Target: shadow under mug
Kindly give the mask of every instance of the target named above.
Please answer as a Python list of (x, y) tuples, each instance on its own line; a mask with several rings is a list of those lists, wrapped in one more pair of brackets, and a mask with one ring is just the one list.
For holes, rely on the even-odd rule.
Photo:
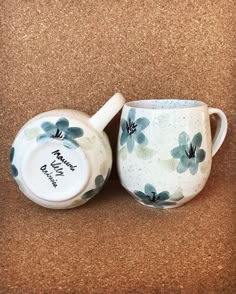
[[(212, 158), (216, 153), (224, 141), (227, 131), (227, 120), (225, 115), (220, 109), (210, 108), (203, 102), (192, 100), (185, 100), (171, 99), (161, 100), (142, 100), (126, 103), (123, 108), (118, 139), (118, 150), (117, 157), (118, 171), (122, 186), (140, 203), (147, 206), (157, 208), (171, 208), (180, 206), (189, 201), (201, 191), (206, 183), (211, 170)], [(212, 114), (217, 114), (217, 129), (212, 142), (209, 116)]]

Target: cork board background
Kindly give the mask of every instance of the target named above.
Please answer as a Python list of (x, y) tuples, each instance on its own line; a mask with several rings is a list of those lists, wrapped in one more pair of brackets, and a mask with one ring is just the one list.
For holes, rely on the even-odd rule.
[[(1, 108), (0, 117), (1, 143), (0, 151), (1, 181), (10, 180), (8, 164), (9, 148), (19, 128), (30, 118), (41, 112), (58, 108), (74, 108), (92, 114), (115, 92), (120, 91), (128, 101), (143, 98), (191, 98), (204, 101), (210, 106), (220, 108), (225, 111), (229, 120), (229, 130), (226, 142), (215, 158), (212, 173), (220, 175), (236, 175), (235, 129), (233, 125), (236, 121), (236, 107), (234, 101), (236, 92), (235, 71), (235, 38), (235, 1), (126, 1), (63, 1), (11, 1), (0, 1), (1, 24), (0, 29), (0, 90)], [(118, 115), (106, 129), (111, 141), (115, 156), (119, 117)], [(116, 179), (116, 171), (114, 167), (112, 177)]]
[[(236, 108), (235, 104), (236, 88), (236, 2), (232, 0), (211, 1), (207, 0), (183, 1), (153, 0), (148, 1), (106, 0), (97, 1), (85, 0), (38, 0), (0, 0), (0, 180), (1, 184), (0, 195), (0, 293), (90, 293), (235, 293), (235, 265), (236, 165)], [(210, 106), (221, 108), (228, 116), (229, 128), (225, 143), (214, 158), (211, 176), (204, 191), (189, 204), (172, 211), (159, 212), (142, 207), (129, 197), (115, 180), (117, 176), (114, 164), (111, 180), (97, 198), (80, 208), (67, 211), (51, 211), (36, 205), (21, 195), (11, 178), (8, 165), (10, 146), (17, 132), (24, 123), (38, 113), (58, 108), (75, 108), (93, 115), (113, 93), (120, 91), (128, 101), (144, 98), (178, 98), (202, 100)], [(115, 155), (119, 118), (118, 114), (106, 129)]]

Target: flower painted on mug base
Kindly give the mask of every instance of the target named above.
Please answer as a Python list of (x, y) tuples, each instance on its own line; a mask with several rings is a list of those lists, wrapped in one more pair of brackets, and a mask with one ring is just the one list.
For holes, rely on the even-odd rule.
[(13, 176), (13, 177), (17, 177), (18, 175), (18, 170), (14, 164), (13, 163), (15, 152), (15, 148), (13, 147), (11, 148), (10, 157), (10, 164), (11, 172)]
[(109, 168), (107, 175), (105, 179), (104, 178), (102, 175), (98, 175), (95, 179), (95, 187), (97, 188), (88, 191), (82, 195), (81, 199), (86, 199), (86, 200), (90, 199), (94, 196), (100, 191), (103, 186), (107, 181), (109, 177), (110, 173), (110, 169)]
[(133, 151), (135, 144), (135, 143), (140, 144), (146, 145), (148, 141), (147, 140), (146, 136), (142, 132), (149, 124), (150, 123), (148, 119), (144, 117), (138, 118), (136, 121), (135, 118), (136, 110), (132, 107), (129, 111), (127, 120), (123, 119), (122, 118), (121, 123), (122, 133), (120, 139), (120, 145), (122, 145), (127, 144), (127, 148), (129, 153)]
[[(135, 190), (134, 193), (138, 198), (141, 202), (147, 205), (151, 205), (155, 207), (164, 208), (162, 207), (176, 205), (176, 203), (175, 201), (171, 201), (170, 195), (168, 191), (163, 191), (159, 193), (158, 194), (155, 188), (155, 187), (150, 184), (146, 184), (144, 188), (144, 192)], [(183, 198), (182, 196), (179, 200)]]
[(102, 187), (104, 183), (104, 181), (105, 181), (103, 176), (102, 175), (98, 175), (95, 179), (95, 187), (97, 188), (87, 191), (87, 192), (83, 194), (81, 198), (84, 199), (90, 199), (97, 194)]
[(41, 143), (51, 141), (49, 140), (55, 139), (60, 140), (62, 141), (64, 146), (71, 149), (74, 149), (80, 146), (79, 145), (78, 143), (75, 139), (80, 137), (83, 136), (83, 129), (78, 127), (69, 127), (69, 123), (68, 119), (62, 117), (54, 124), (50, 122), (43, 122), (41, 126), (45, 133), (38, 136), (37, 138), (37, 142)]
[(194, 136), (191, 142), (190, 139), (187, 133), (186, 132), (182, 132), (179, 136), (179, 146), (171, 150), (171, 154), (173, 158), (178, 159), (180, 160), (177, 167), (177, 172), (179, 173), (183, 173), (189, 169), (190, 173), (193, 175), (197, 174), (199, 163), (200, 163), (205, 160), (206, 153), (204, 149), (200, 149), (200, 148), (202, 141), (202, 136), (200, 132), (194, 135)]

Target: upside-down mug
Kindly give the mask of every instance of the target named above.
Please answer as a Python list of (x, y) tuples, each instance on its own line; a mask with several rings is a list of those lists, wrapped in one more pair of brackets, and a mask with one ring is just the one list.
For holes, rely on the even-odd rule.
[(50, 111), (40, 114), (33, 118), (24, 125), (18, 133), (12, 145), (10, 156), (10, 165), (13, 176), (21, 191), (30, 199), (38, 204), (49, 208), (60, 209), (70, 208), (84, 204), (99, 192), (106, 180), (109, 176), (112, 164), (112, 153), (108, 138), (103, 130), (110, 121), (122, 107), (124, 103), (124, 99), (122, 95), (118, 93), (111, 97), (106, 103), (98, 112), (91, 117), (84, 113), (76, 110), (60, 109)]
[[(225, 138), (227, 130), (227, 120), (225, 115), (220, 109), (210, 108), (203, 102), (193, 100), (163, 99), (159, 100), (142, 100), (130, 102), (124, 105), (122, 113), (118, 141), (118, 171), (121, 183), (126, 190), (140, 203), (147, 206), (157, 208), (171, 208), (180, 206), (191, 200), (194, 197), (202, 190), (210, 174), (212, 159), (222, 144)], [(216, 133), (212, 141), (209, 115), (216, 114), (218, 119)]]

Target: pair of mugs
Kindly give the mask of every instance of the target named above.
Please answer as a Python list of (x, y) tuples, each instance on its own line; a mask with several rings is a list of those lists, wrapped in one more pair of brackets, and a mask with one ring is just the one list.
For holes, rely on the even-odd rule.
[[(45, 207), (57, 209), (63, 209), (72, 208), (84, 204), (99, 192), (109, 177), (112, 165), (112, 153), (109, 141), (103, 129), (118, 112), (123, 107), (117, 146), (117, 158), (119, 177), (124, 188), (140, 203), (147, 206), (157, 208), (171, 208), (181, 206), (190, 200), (202, 190), (210, 174), (212, 158), (221, 146), (225, 138), (227, 130), (227, 120), (225, 115), (221, 110), (214, 108), (209, 108), (205, 103), (193, 100), (179, 100), (175, 99), (159, 100), (145, 100), (133, 101), (125, 104), (125, 99), (121, 94), (117, 93), (109, 99), (103, 107), (94, 115), (90, 117), (85, 113), (73, 110), (54, 110), (40, 114), (32, 119), (23, 126), (17, 135), (11, 148), (10, 163), (12, 174), (21, 191), (34, 202)], [(209, 115), (217, 114), (217, 129), (212, 143)]]

